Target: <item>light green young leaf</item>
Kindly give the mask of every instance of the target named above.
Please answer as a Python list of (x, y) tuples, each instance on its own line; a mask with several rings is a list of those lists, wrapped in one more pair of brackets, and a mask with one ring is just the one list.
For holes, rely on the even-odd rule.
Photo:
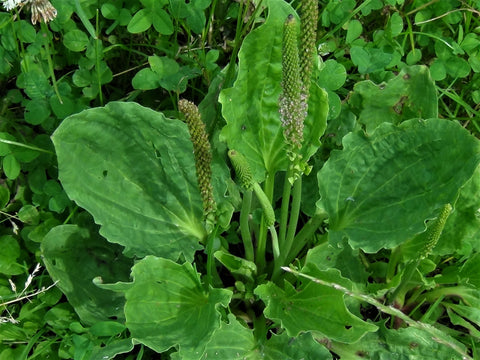
[(308, 282), (301, 290), (295, 289), (288, 284), (285, 291), (271, 282), (259, 286), (255, 289), (255, 293), (265, 302), (266, 306), (264, 313), (266, 317), (280, 323), (290, 336), (296, 337), (302, 332), (310, 331), (319, 333), (331, 339), (348, 343), (352, 343), (357, 341), (368, 332), (375, 331), (377, 327), (363, 321), (348, 311), (344, 303), (344, 293), (313, 282)]
[(69, 197), (91, 213), (102, 227), (100, 231), (108, 240), (125, 246), (128, 254), (141, 257), (152, 254), (175, 260), (182, 254), (188, 261), (192, 261), (194, 252), (200, 248), (198, 242), (203, 240), (206, 233), (202, 223), (202, 203), (196, 179), (193, 151), (186, 124), (176, 120), (167, 119), (161, 114), (134, 103), (113, 102), (102, 108), (89, 109), (66, 119), (56, 131), (52, 138), (57, 152), (59, 167), (59, 177)]
[(149, 29), (152, 24), (152, 17), (153, 15), (149, 9), (141, 9), (133, 16), (128, 25), (127, 28), (128, 31), (133, 34), (140, 33)]
[[(267, 174), (273, 174), (277, 171), (286, 169), (287, 163), (283, 133), (279, 113), (278, 101), (281, 91), (282, 69), (281, 63), (282, 51), (283, 26), (287, 15), (296, 13), (287, 2), (277, 0), (268, 0), (269, 14), (265, 24), (250, 33), (245, 39), (239, 54), (239, 70), (237, 79), (233, 87), (222, 91), (218, 99), (222, 105), (222, 113), (227, 123), (222, 132), (222, 137), (227, 143), (229, 148), (237, 150), (249, 159), (255, 181), (262, 182)], [(305, 120), (304, 143), (308, 145), (301, 150), (305, 161), (315, 152), (319, 145), (319, 139), (325, 129), (328, 104), (326, 93), (315, 84), (312, 85), (309, 103), (309, 114)]]
[(200, 276), (194, 269), (190, 263), (180, 265), (169, 260), (152, 256), (148, 256), (135, 265), (132, 270), (133, 284), (125, 293), (126, 300), (125, 313), (127, 326), (134, 340), (143, 344), (160, 353), (174, 346), (179, 346), (181, 352), (183, 347), (188, 349), (206, 346), (215, 331), (220, 328), (221, 320), (220, 307), (226, 307), (230, 301), (231, 291), (224, 289), (211, 289), (206, 293), (200, 281)]
[(69, 302), (73, 307), (83, 322), (90, 325), (102, 321), (106, 321), (113, 317), (120, 319), (124, 318), (123, 309), (125, 301), (122, 295), (95, 286), (92, 280), (96, 277), (100, 277), (107, 282), (123, 280), (128, 280), (132, 261), (121, 254), (122, 248), (117, 245), (113, 245), (107, 242), (95, 232), (73, 225), (62, 225), (54, 228), (47, 234), (41, 244), (43, 259), (50, 276), (55, 281), (60, 281), (57, 285), (67, 297)]
[(382, 248), (393, 248), (416, 234), (425, 230), (424, 220), (434, 217), (439, 208), (448, 203), (455, 203), (459, 189), (470, 179), (480, 160), (480, 143), (457, 123), (439, 119), (405, 121), (398, 127), (386, 123), (377, 128), (371, 137), (360, 132), (348, 134), (343, 140), (344, 150), (334, 152), (325, 165), (318, 173), (318, 178), (321, 198), (320, 203), (329, 215), (329, 240), (336, 245), (346, 236), (353, 248), (361, 248), (367, 252), (375, 252)]

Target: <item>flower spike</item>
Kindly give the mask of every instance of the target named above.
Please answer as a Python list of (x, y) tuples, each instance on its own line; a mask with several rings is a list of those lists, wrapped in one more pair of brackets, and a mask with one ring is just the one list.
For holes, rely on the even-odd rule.
[(304, 90), (307, 100), (311, 81), (311, 76), (313, 68), (314, 55), (316, 50), (316, 43), (318, 19), (318, 0), (303, 0), (301, 4), (301, 33), (300, 56), (300, 72)]
[(205, 129), (205, 125), (202, 120), (198, 109), (193, 102), (183, 99), (178, 102), (179, 109), (185, 116), (192, 143), (193, 143), (195, 163), (198, 183), (203, 202), (204, 216), (207, 220), (214, 212), (216, 208), (216, 205), (213, 194), (213, 189), (211, 181), (212, 174), (211, 167), (212, 160), (211, 149), (207, 134)]

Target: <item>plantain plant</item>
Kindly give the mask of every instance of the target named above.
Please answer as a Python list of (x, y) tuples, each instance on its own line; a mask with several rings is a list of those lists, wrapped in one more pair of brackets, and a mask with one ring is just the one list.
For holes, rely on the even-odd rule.
[[(175, 359), (330, 359), (337, 355), (353, 359), (369, 352), (380, 358), (394, 352), (406, 359), (414, 356), (426, 359), (469, 358), (471, 353), (459, 334), (442, 330), (435, 316), (446, 296), (435, 293), (440, 285), (428, 275), (442, 266), (434, 248), (452, 240), (440, 236), (458, 207), (480, 161), (480, 143), (457, 123), (437, 118), (435, 88), (425, 66), (406, 66), (388, 84), (358, 83), (351, 97), (351, 107), (364, 109), (391, 86), (403, 81), (404, 97), (364, 113), (356, 131), (347, 131), (340, 144), (333, 150), (325, 135), (329, 110), (327, 92), (319, 86), (322, 61), (316, 54), (314, 37), (318, 20), (318, 1), (304, 0), (298, 12), (284, 0), (264, 0), (261, 4), (268, 14), (264, 23), (248, 34), (240, 48), (235, 82), (220, 91), (221, 120), (204, 118), (192, 101), (180, 100), (175, 118), (131, 102), (113, 102), (66, 118), (52, 136), (58, 159), (59, 177), (69, 197), (91, 214), (100, 228), (60, 225), (51, 230), (41, 245), (46, 267), (86, 325), (119, 323), (128, 329), (127, 335), (101, 348), (92, 349), (92, 358), (109, 358), (132, 350), (136, 343)], [(444, 305), (458, 322), (469, 316), (457, 308), (468, 303)], [(217, 76), (221, 79), (235, 66), (234, 62)], [(425, 96), (415, 96), (421, 82)], [(390, 265), (381, 259), (392, 252)], [(205, 110), (211, 102), (204, 102), (198, 107)], [(212, 94), (219, 82), (212, 81)]]

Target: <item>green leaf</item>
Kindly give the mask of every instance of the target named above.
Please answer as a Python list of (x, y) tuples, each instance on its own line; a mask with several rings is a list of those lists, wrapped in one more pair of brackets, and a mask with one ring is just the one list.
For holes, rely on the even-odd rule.
[(367, 252), (375, 252), (382, 248), (393, 248), (426, 228), (423, 221), (436, 215), (439, 208), (448, 203), (454, 203), (460, 188), (470, 179), (480, 160), (480, 147), (478, 141), (459, 125), (455, 122), (437, 119), (424, 120), (414, 120), (406, 121), (397, 127), (390, 124), (384, 124), (377, 128), (371, 136), (358, 132), (347, 135), (343, 140), (344, 147), (343, 151), (334, 151), (325, 165), (318, 173), (321, 201), (319, 205), (323, 206), (329, 215), (329, 239), (334, 243), (340, 243), (343, 237), (347, 237), (353, 248), (361, 248)]
[(99, 337), (102, 336), (112, 336), (117, 335), (121, 333), (126, 329), (125, 325), (115, 321), (99, 321), (92, 325), (90, 329), (90, 333), (94, 335)]
[(285, 332), (280, 335), (273, 335), (262, 345), (258, 346), (256, 339), (254, 338), (253, 331), (236, 320), (234, 315), (230, 314), (228, 316), (229, 323), (222, 322), (219, 329), (215, 331), (202, 356), (199, 356), (202, 350), (194, 349), (188, 352), (183, 350), (173, 355), (172, 359), (176, 360), (199, 359), (216, 359), (220, 360), (229, 359), (260, 360), (295, 360), (299, 359), (310, 360), (327, 360), (331, 359), (331, 354), (326, 348), (313, 338), (312, 334), (308, 333), (304, 333), (294, 338), (288, 336)]
[(333, 59), (329, 59), (323, 63), (323, 66), (318, 74), (317, 81), (319, 86), (329, 90), (336, 90), (342, 87), (346, 80), (346, 70), (344, 66)]
[(369, 48), (356, 46), (352, 46), (350, 51), (352, 62), (357, 66), (360, 73), (363, 74), (371, 73), (376, 71), (383, 70), (390, 63), (394, 56), (390, 53), (385, 52), (381, 49), (373, 48)]
[(372, 131), (379, 125), (385, 122), (397, 124), (404, 120), (415, 118), (432, 118), (438, 116), (438, 104), (435, 85), (429, 74), (428, 69), (424, 66), (413, 66), (403, 68), (401, 72), (394, 78), (385, 83), (377, 85), (370, 81), (363, 81), (356, 84), (350, 99), (349, 104), (354, 112), (358, 115), (358, 121), (365, 126), (368, 133)]
[(430, 66), (430, 72), (433, 80), (438, 81), (445, 79), (446, 75), (446, 70), (444, 65), (442, 61), (438, 59), (436, 59)]
[(223, 265), (233, 274), (237, 274), (242, 276), (249, 280), (253, 281), (253, 277), (257, 274), (257, 268), (255, 263), (233, 255), (229, 253), (224, 250), (219, 250), (214, 253), (214, 257)]
[(20, 220), (24, 223), (30, 224), (37, 225), (39, 221), (39, 213), (37, 209), (32, 205), (29, 204), (25, 205), (19, 210), (17, 215)]
[(158, 75), (159, 78), (164, 78), (173, 75), (179, 71), (180, 67), (175, 60), (165, 56), (162, 57), (154, 55), (148, 57), (148, 61), (153, 72)]
[(102, 16), (108, 19), (113, 20), (117, 19), (120, 13), (120, 4), (113, 2), (106, 2), (108, 3), (104, 3), (101, 7), (101, 10)]
[(390, 31), (391, 36), (394, 37), (398, 36), (403, 30), (403, 22), (402, 18), (398, 12), (394, 12), (389, 20), (388, 26)]
[(152, 17), (153, 15), (149, 9), (141, 9), (134, 15), (128, 24), (127, 29), (129, 32), (135, 34), (143, 32), (150, 28), (152, 24)]
[(8, 154), (3, 158), (2, 167), (3, 165), (3, 170), (8, 179), (15, 179), (19, 176), (20, 172), (21, 169), (20, 164), (13, 154)]
[(196, 179), (193, 151), (186, 124), (176, 120), (166, 119), (164, 115), (134, 103), (113, 102), (102, 108), (89, 109), (65, 119), (52, 137), (57, 152), (59, 167), (59, 177), (69, 197), (91, 213), (98, 224), (102, 225), (101, 232), (108, 240), (124, 245), (127, 253), (141, 257), (152, 254), (175, 260), (182, 254), (191, 262), (195, 251), (201, 248), (198, 242), (204, 239), (205, 231), (202, 222), (202, 203)]
[(459, 57), (451, 57), (449, 58), (443, 62), (446, 70), (449, 75), (453, 78), (463, 78), (467, 77), (470, 73), (470, 66), (468, 62), (464, 59)]
[(59, 281), (58, 286), (67, 297), (69, 301), (83, 322), (91, 325), (101, 321), (106, 321), (113, 317), (123, 319), (124, 297), (109, 290), (100, 289), (91, 282), (96, 277), (100, 277), (106, 282), (122, 280), (127, 281), (132, 261), (122, 256), (120, 247), (110, 244), (94, 232), (74, 225), (62, 225), (54, 228), (46, 235), (41, 245), (42, 253), (46, 268), (53, 280)]
[(357, 20), (353, 20), (348, 23), (348, 25), (346, 39), (346, 43), (349, 44), (354, 40), (358, 38), (361, 34), (363, 29), (361, 22)]
[(220, 326), (221, 316), (218, 308), (227, 306), (232, 294), (229, 290), (212, 288), (207, 292), (203, 289), (200, 279), (200, 275), (195, 271), (190, 263), (180, 265), (166, 259), (147, 256), (132, 268), (133, 285), (125, 293), (127, 302), (125, 307), (126, 323), (134, 340), (143, 344), (158, 352), (162, 352), (174, 346), (179, 346), (181, 351), (183, 347), (190, 348), (205, 347), (212, 335)]
[(452, 310), (460, 316), (464, 318), (469, 320), (472, 323), (478, 327), (479, 325), (480, 327), (480, 309), (476, 308), (473, 306), (468, 306), (460, 304), (446, 303), (444, 303), (444, 306)]
[(80, 52), (86, 49), (87, 46), (89, 41), (88, 36), (82, 31), (77, 29), (73, 29), (65, 34), (63, 40), (64, 45), (70, 50), (76, 52)]
[(472, 256), (470, 256), (460, 269), (459, 276), (462, 282), (474, 286), (478, 289), (480, 289), (480, 253), (476, 253)]
[(202, 359), (218, 359), (218, 360), (239, 358), (240, 359), (261, 359), (254, 351), (256, 343), (252, 330), (244, 326), (237, 320), (233, 314), (228, 314), (228, 323), (222, 321), (219, 328), (213, 334), (207, 346), (199, 343), (197, 348), (185, 349), (181, 348), (179, 352), (173, 354), (172, 359), (177, 360)]
[[(455, 209), (449, 217), (437, 246), (433, 249), (432, 253), (436, 255), (444, 255), (456, 253), (464, 255), (468, 255), (475, 251), (480, 251), (480, 246), (478, 239), (480, 232), (480, 220), (479, 216), (480, 202), (480, 167), (476, 169), (473, 176), (468, 183), (464, 185), (460, 191), (459, 197), (454, 206)], [(480, 281), (477, 286), (480, 288)]]
[(387, 329), (382, 323), (380, 329), (377, 333), (369, 333), (360, 341), (354, 344), (344, 344), (336, 342), (331, 344), (332, 351), (339, 355), (341, 359), (349, 360), (366, 359), (393, 360), (409, 360), (413, 359), (432, 360), (462, 359), (461, 355), (450, 347), (435, 341), (430, 333), (413, 327), (403, 328), (397, 330)]
[(263, 354), (258, 354), (261, 355), (252, 359), (259, 359), (278, 360), (276, 359), (289, 360), (303, 359), (306, 360), (328, 360), (332, 359), (331, 353), (313, 337), (311, 333), (303, 333), (298, 336), (293, 338), (288, 336), (286, 333), (279, 335), (273, 335), (266, 343)]
[(151, 68), (144, 68), (137, 72), (132, 79), (132, 85), (134, 89), (145, 90), (150, 90), (158, 88), (160, 86), (157, 74), (153, 72)]
[(18, 240), (12, 236), (8, 235), (0, 236), (0, 246), (2, 250), (0, 253), (0, 273), (8, 276), (22, 274), (24, 270), (22, 265), (18, 264), (17, 260), (20, 256), (20, 246)]
[[(227, 123), (221, 132), (222, 139), (226, 141), (230, 149), (235, 149), (244, 155), (249, 161), (255, 181), (262, 182), (267, 174), (273, 174), (277, 171), (286, 169), (287, 161), (283, 131), (280, 121), (278, 101), (281, 90), (282, 67), (281, 62), (283, 27), (286, 17), (294, 11), (289, 4), (279, 0), (269, 0), (269, 14), (265, 24), (251, 32), (245, 39), (239, 54), (239, 70), (237, 79), (233, 87), (222, 91), (218, 99), (222, 105), (222, 113)], [(312, 85), (309, 103), (309, 114), (305, 122), (304, 143), (309, 145), (302, 148), (303, 159), (307, 160), (315, 152), (319, 145), (319, 139), (325, 129), (328, 110), (328, 102), (326, 93), (315, 84)]]
[(129, 339), (121, 339), (110, 341), (105, 345), (97, 346), (93, 349), (92, 353), (89, 358), (91, 360), (104, 360), (113, 359), (119, 354), (129, 353), (133, 350), (134, 346), (132, 339), (128, 338)]
[(307, 331), (318, 332), (330, 339), (350, 343), (356, 342), (369, 331), (376, 331), (376, 326), (365, 322), (351, 314), (347, 309), (344, 303), (344, 294), (331, 288), (312, 282), (308, 282), (300, 289), (293, 288), (290, 284), (286, 283), (287, 288), (283, 290), (271, 282), (256, 287), (255, 292), (266, 305), (264, 312), (266, 317), (280, 323), (290, 336), (296, 337), (301, 333)]
[(341, 247), (332, 245), (326, 242), (309, 250), (305, 262), (305, 266), (314, 266), (320, 270), (338, 269), (341, 273), (343, 277), (348, 279), (358, 284), (366, 284), (368, 279), (369, 274), (365, 271), (365, 267), (360, 259), (358, 250), (353, 250), (347, 243), (343, 243)]
[(412, 49), (407, 55), (406, 62), (408, 65), (412, 65), (415, 64), (420, 61), (422, 57), (422, 53), (420, 49)]
[(15, 28), (16, 32), (16, 34), (21, 41), (27, 43), (33, 43), (35, 40), (37, 33), (36, 35), (35, 27), (31, 24), (28, 22), (24, 20), (19, 20), (21, 21), (15, 21), (13, 24)]
[(4, 209), (6, 207), (10, 200), (10, 192), (8, 188), (3, 185), (0, 185), (0, 209)]
[(36, 68), (27, 72), (23, 72), (18, 75), (16, 83), (18, 87), (24, 89), (26, 93), (31, 99), (44, 98), (49, 95), (53, 93), (52, 87), (51, 87), (47, 77), (40, 68)]
[(50, 115), (50, 109), (49, 104), (45, 98), (35, 99), (28, 102), (25, 108), (25, 120), (30, 124), (34, 125), (38, 125), (44, 122)]
[(159, 33), (164, 35), (168, 35), (172, 34), (174, 30), (172, 21), (170, 17), (166, 11), (156, 6), (153, 11), (152, 18), (152, 22), (154, 27)]

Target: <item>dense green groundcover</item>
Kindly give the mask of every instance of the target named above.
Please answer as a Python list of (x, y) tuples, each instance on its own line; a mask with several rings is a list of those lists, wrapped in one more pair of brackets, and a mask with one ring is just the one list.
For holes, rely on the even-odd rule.
[[(0, 183), (0, 360), (7, 359), (386, 359), (480, 359), (480, 122), (480, 0), (332, 0), (318, 1), (252, 0), (51, 0), (57, 14), (51, 22), (30, 23), (48, 10), (48, 0), (31, 0), (15, 7), (16, 0), (1, 1), (6, 9), (0, 13), (0, 153), (2, 172)], [(283, 126), (279, 98), (287, 95), (285, 55), (284, 25), (304, 32), (306, 2), (319, 7), (318, 28), (301, 150), (291, 147)], [(197, 179), (210, 171), (198, 172), (198, 148), (192, 142), (191, 120), (199, 115), (178, 111), (180, 98), (197, 104), (211, 145), (211, 197), (215, 204), (212, 214), (205, 210), (205, 193)]]

